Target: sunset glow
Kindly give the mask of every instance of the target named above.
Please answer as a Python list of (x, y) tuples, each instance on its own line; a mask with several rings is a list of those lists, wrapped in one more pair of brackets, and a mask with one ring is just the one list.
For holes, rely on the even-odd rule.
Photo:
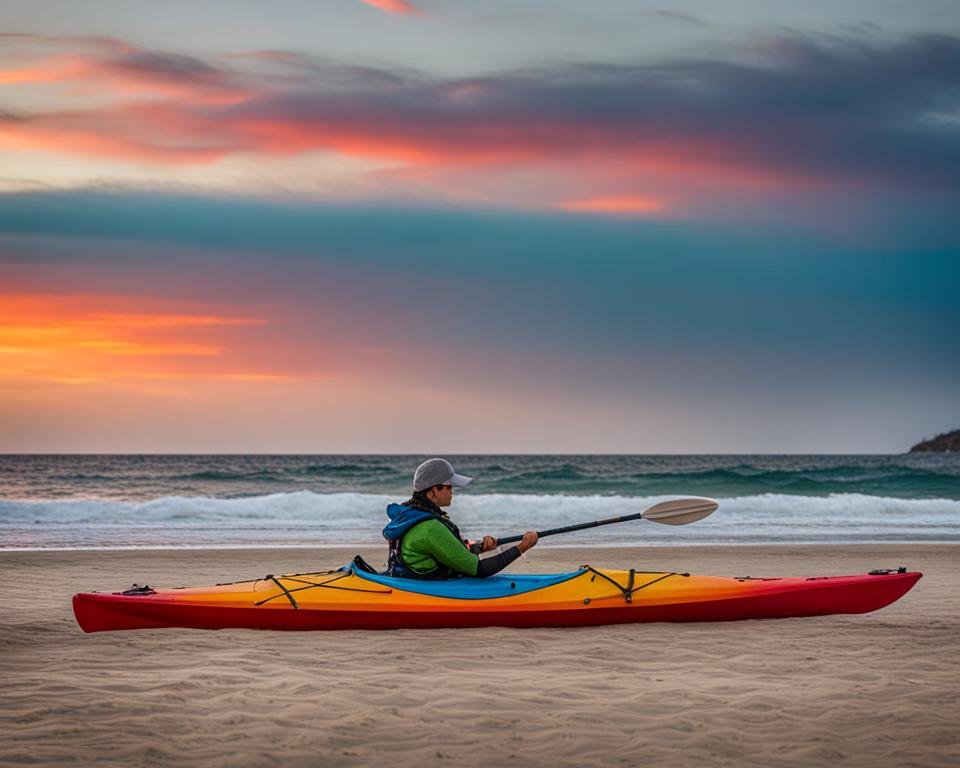
[(423, 12), (408, 0), (361, 0), (365, 3), (378, 9), (389, 13), (403, 15), (415, 15)]
[(564, 210), (585, 212), (619, 214), (633, 214), (656, 213), (664, 211), (667, 207), (664, 201), (656, 198), (643, 196), (620, 196), (612, 197), (590, 198), (565, 202), (559, 206)]
[(269, 13), (255, 4), (193, 5), (186, 16), (94, 2), (88, 19), (52, 19), (26, 3), (7, 9), (0, 51), (0, 450), (434, 451), (439, 432), (462, 451), (897, 451), (916, 432), (941, 430), (943, 413), (960, 415), (956, 345), (960, 187), (956, 171), (960, 28), (876, 8), (867, 21), (858, 6), (717, 8), (685, 3), (670, 11), (564, 2), (524, 8), (384, 0), (292, 5)]
[[(134, 299), (114, 296), (76, 296), (0, 295), (0, 353), (3, 363), (0, 380), (10, 380), (83, 384), (122, 380), (185, 378), (195, 375), (274, 379), (274, 373), (230, 370), (234, 364), (224, 330), (263, 323), (255, 318), (167, 312), (156, 306), (153, 312), (133, 311)], [(196, 358), (213, 358), (218, 365), (197, 364)], [(159, 304), (148, 300), (144, 304)]]

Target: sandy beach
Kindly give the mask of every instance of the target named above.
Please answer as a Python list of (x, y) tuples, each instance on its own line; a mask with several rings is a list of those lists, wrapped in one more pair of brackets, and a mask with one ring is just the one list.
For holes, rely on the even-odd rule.
[[(84, 635), (73, 621), (69, 599), (74, 591), (115, 591), (136, 582), (160, 586), (209, 583), (276, 573), (335, 567), (348, 560), (353, 550), (215, 550), (0, 553), (2, 605), (0, 676), (3, 680), (1, 765), (354, 766), (380, 765), (665, 766), (954, 766), (960, 762), (960, 550), (956, 545), (906, 545), (588, 549), (537, 547), (515, 571), (550, 572), (589, 562), (596, 566), (686, 570), (719, 575), (826, 575), (906, 565), (926, 576), (903, 600), (875, 614), (713, 624), (658, 624), (569, 629), (301, 633), (165, 630)], [(384, 553), (372, 549), (363, 555), (378, 564)]]

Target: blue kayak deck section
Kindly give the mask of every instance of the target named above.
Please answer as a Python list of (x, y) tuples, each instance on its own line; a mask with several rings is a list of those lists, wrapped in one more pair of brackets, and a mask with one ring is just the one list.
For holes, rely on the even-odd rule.
[(458, 599), (483, 599), (496, 598), (526, 593), (565, 582), (582, 574), (582, 569), (568, 573), (539, 575), (523, 574), (510, 576), (496, 575), (482, 579), (469, 577), (445, 580), (427, 580), (390, 577), (378, 574), (361, 571), (353, 568), (353, 573), (357, 576), (375, 583), (409, 592), (439, 597)]

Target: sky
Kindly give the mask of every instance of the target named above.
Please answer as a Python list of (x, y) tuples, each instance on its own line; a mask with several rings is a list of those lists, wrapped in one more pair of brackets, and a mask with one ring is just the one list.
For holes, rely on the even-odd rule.
[(960, 423), (960, 7), (956, 2), (632, 2), (368, 0), (253, 2), (91, 0), (84, 2), (0, 3), (0, 452), (511, 453), (893, 453)]

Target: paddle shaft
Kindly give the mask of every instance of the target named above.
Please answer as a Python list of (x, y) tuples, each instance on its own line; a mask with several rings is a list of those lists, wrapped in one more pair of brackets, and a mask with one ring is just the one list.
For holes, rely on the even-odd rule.
[[(644, 518), (645, 512), (639, 513), (566, 526), (537, 532), (539, 538), (552, 535), (580, 530)], [(522, 534), (500, 538), (496, 541), (498, 545), (520, 541), (523, 537)]]

